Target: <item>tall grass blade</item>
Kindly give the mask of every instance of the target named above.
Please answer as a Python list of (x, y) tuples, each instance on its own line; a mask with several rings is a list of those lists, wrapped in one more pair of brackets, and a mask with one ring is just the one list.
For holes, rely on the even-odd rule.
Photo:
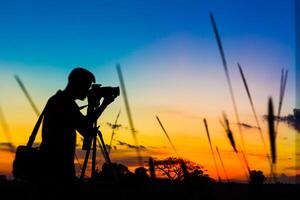
[(280, 91), (279, 95), (279, 99), (280, 99), (282, 94), (284, 81), (284, 70), (282, 67), (281, 72), (280, 86), (280, 90), (279, 93)]
[(219, 151), (218, 147), (216, 145), (216, 150), (219, 158), (224, 172), (227, 182), (229, 182), (228, 174), (227, 173), (223, 160)]
[(114, 123), (111, 136), (110, 141), (108, 152), (108, 154), (109, 154), (112, 147), (112, 144), (113, 138), (115, 134), (115, 128), (114, 127), (116, 127), (118, 120), (121, 112), (121, 108), (118, 113)]
[(270, 165), (271, 167), (271, 162), (270, 157), (268, 153), (267, 148), (263, 135), (261, 127), (258, 119), (254, 105), (249, 88), (244, 74), (242, 68), (238, 62), (237, 64), (242, 78), (248, 97), (248, 98), (250, 102), (251, 107), (256, 123), (256, 124), (258, 128), (263, 145), (266, 155), (267, 158)]
[(214, 163), (216, 170), (219, 181), (221, 181), (221, 179), (217, 164), (214, 153), (211, 140), (209, 131), (207, 121), (205, 118), (203, 120), (205, 127), (209, 143), (212, 155), (214, 162)]
[(251, 171), (248, 161), (246, 158), (246, 157), (243, 151), (241, 149), (241, 153), (244, 161), (249, 174), (250, 176)]
[(40, 113), (33, 101), (27, 90), (25, 86), (21, 80), (16, 74), (15, 76), (14, 76), (21, 89), (25, 95), (34, 111), (35, 111), (36, 115), (39, 116), (40, 114)]
[(7, 144), (10, 144), (6, 146), (8, 146), (10, 151), (13, 152), (17, 151), (16, 150), (16, 147), (13, 145), (12, 140), (11, 133), (5, 117), (1, 107), (0, 105), (0, 122), (4, 133), (7, 140)]
[(175, 146), (172, 141), (164, 127), (158, 116), (156, 116), (156, 118), (160, 126), (165, 134), (165, 135), (167, 138), (171, 146), (175, 152), (178, 158), (179, 156), (179, 155), (175, 147)]
[(285, 72), (282, 68), (281, 75), (281, 83), (280, 88), (279, 103), (277, 115), (278, 121), (277, 119), (275, 132), (276, 134), (278, 133), (278, 129), (280, 120), (279, 120), (280, 118), (282, 106), (284, 96), (285, 92), (286, 84), (288, 76), (288, 70), (285, 70)]
[[(238, 113), (237, 107), (233, 90), (229, 73), (226, 60), (225, 58), (225, 54), (223, 48), (217, 26), (212, 13), (210, 13), (210, 17), (213, 28), (215, 35), (215, 36), (220, 53), (226, 77), (229, 89), (232, 102), (236, 119), (237, 124), (240, 124), (240, 119)], [(241, 128), (242, 127), (238, 126), (239, 132), (240, 135), (243, 148), (245, 148), (244, 139)]]
[(125, 104), (127, 114), (131, 131), (132, 133), (135, 144), (137, 147), (136, 149), (139, 163), (142, 167), (143, 165), (143, 161), (140, 150), (136, 133), (133, 122), (131, 113), (127, 96), (125, 85), (122, 73), (121, 68), (119, 64), (118, 63), (116, 67), (120, 83), (123, 96)]

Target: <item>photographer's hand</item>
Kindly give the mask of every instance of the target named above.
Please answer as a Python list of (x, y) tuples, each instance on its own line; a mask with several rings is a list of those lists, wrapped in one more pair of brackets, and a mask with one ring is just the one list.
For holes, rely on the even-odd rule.
[[(109, 104), (113, 102), (115, 98), (113, 97), (105, 97), (103, 101), (99, 107), (98, 104), (99, 106), (99, 102), (89, 102), (88, 113), (88, 117), (91, 122), (93, 122), (97, 120)], [(95, 110), (93, 109), (96, 108)], [(95, 106), (96, 105), (98, 106)]]
[(90, 96), (88, 96), (88, 103), (89, 107), (93, 107), (94, 108), (98, 107), (100, 103), (97, 99), (93, 98)]
[(115, 100), (115, 97), (110, 96), (108, 97), (104, 97), (104, 99), (101, 105), (102, 107), (102, 105), (106, 107), (110, 104)]

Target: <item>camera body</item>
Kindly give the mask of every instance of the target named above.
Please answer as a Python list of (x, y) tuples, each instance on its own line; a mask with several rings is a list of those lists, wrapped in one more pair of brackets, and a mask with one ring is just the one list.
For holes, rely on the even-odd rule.
[(93, 84), (92, 87), (89, 92), (88, 97), (88, 98), (94, 102), (98, 102), (100, 101), (102, 97), (108, 97), (115, 98), (120, 95), (120, 91), (119, 87), (112, 87), (110, 86), (102, 87), (101, 84)]

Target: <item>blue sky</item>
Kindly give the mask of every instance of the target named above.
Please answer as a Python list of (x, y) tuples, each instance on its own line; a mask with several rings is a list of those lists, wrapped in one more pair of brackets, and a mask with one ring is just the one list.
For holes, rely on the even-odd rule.
[(122, 1), (109, 0), (95, 1), (90, 0), (84, 1), (73, 0), (67, 1), (10, 0), (0, 2), (0, 23), (1, 27), (0, 38), (0, 60), (15, 61), (30, 64), (41, 64), (60, 67), (79, 65), (93, 66), (106, 64), (117, 59), (125, 57), (132, 52), (156, 41), (177, 33), (187, 33), (202, 38), (212, 38), (212, 31), (208, 15), (210, 10), (214, 13), (224, 41), (228, 38), (246, 38), (252, 37), (264, 39), (293, 48), (292, 44), (294, 32), (293, 27), (293, 0), (281, 0), (277, 1), (267, 0), (262, 1), (258, 0), (245, 1), (235, 0), (220, 0), (216, 1), (200, 0), (189, 1), (183, 0), (164, 0), (142, 1), (138, 0)]
[[(180, 101), (184, 102), (186, 98), (190, 99), (193, 106), (214, 102), (216, 107), (212, 112), (219, 114), (219, 109), (230, 106), (230, 104), (220, 104), (217, 100), (224, 97), (230, 103), (226, 85), (220, 58), (209, 17), (209, 11), (213, 12), (219, 29), (234, 86), (238, 96), (242, 96), (244, 92), (236, 66), (237, 61), (243, 66), (251, 88), (254, 92), (253, 97), (259, 105), (258, 110), (264, 113), (266, 98), (271, 95), (277, 99), (281, 68), (287, 68), (290, 73), (287, 89), (285, 114), (290, 113), (294, 107), (294, 54), (295, 50), (294, 15), (294, 1), (290, 0), (250, 0), (189, 0), (164, 0), (142, 1), (138, 0), (122, 1), (105, 0), (101, 1), (80, 1), (76, 0), (68, 1), (13, 0), (0, 2), (0, 48), (1, 90), (3, 94), (0, 98), (2, 105), (7, 100), (6, 93), (13, 93), (18, 94), (19, 90), (13, 78), (13, 74), (18, 74), (28, 86), (36, 99), (41, 108), (48, 98), (58, 89), (64, 89), (66, 82), (66, 78), (71, 69), (78, 66), (86, 67), (96, 74), (97, 80), (105, 85), (111, 85), (115, 86), (119, 84), (114, 65), (120, 61), (123, 70), (130, 97), (135, 100), (131, 104), (154, 104), (161, 107), (170, 105), (177, 108), (185, 105), (179, 105)], [(194, 91), (204, 91), (207, 95), (194, 98)], [(247, 104), (247, 98), (243, 98), (241, 107), (245, 108)], [(121, 100), (116, 107), (115, 112), (122, 106)], [(172, 92), (175, 90), (182, 93), (182, 95)]]

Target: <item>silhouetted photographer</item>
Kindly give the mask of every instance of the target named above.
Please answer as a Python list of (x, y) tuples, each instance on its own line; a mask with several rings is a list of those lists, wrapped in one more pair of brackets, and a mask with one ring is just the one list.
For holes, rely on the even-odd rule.
[[(75, 172), (74, 158), (76, 147), (76, 129), (85, 139), (85, 141), (89, 141), (87, 138), (94, 137), (97, 132), (93, 126), (102, 113), (109, 104), (113, 102), (115, 98), (119, 95), (119, 87), (102, 87), (98, 84), (92, 84), (96, 82), (95, 77), (92, 73), (85, 69), (81, 68), (74, 68), (70, 74), (68, 80), (68, 84), (64, 90), (60, 90), (48, 100), (44, 112), (44, 117), (42, 131), (42, 142), (40, 146), (43, 160), (43, 171), (42, 176), (48, 179), (71, 180), (76, 179)], [(83, 100), (88, 96), (88, 108), (86, 116), (81, 113), (79, 108), (75, 101), (76, 99)], [(99, 102), (103, 98), (102, 104)]]

